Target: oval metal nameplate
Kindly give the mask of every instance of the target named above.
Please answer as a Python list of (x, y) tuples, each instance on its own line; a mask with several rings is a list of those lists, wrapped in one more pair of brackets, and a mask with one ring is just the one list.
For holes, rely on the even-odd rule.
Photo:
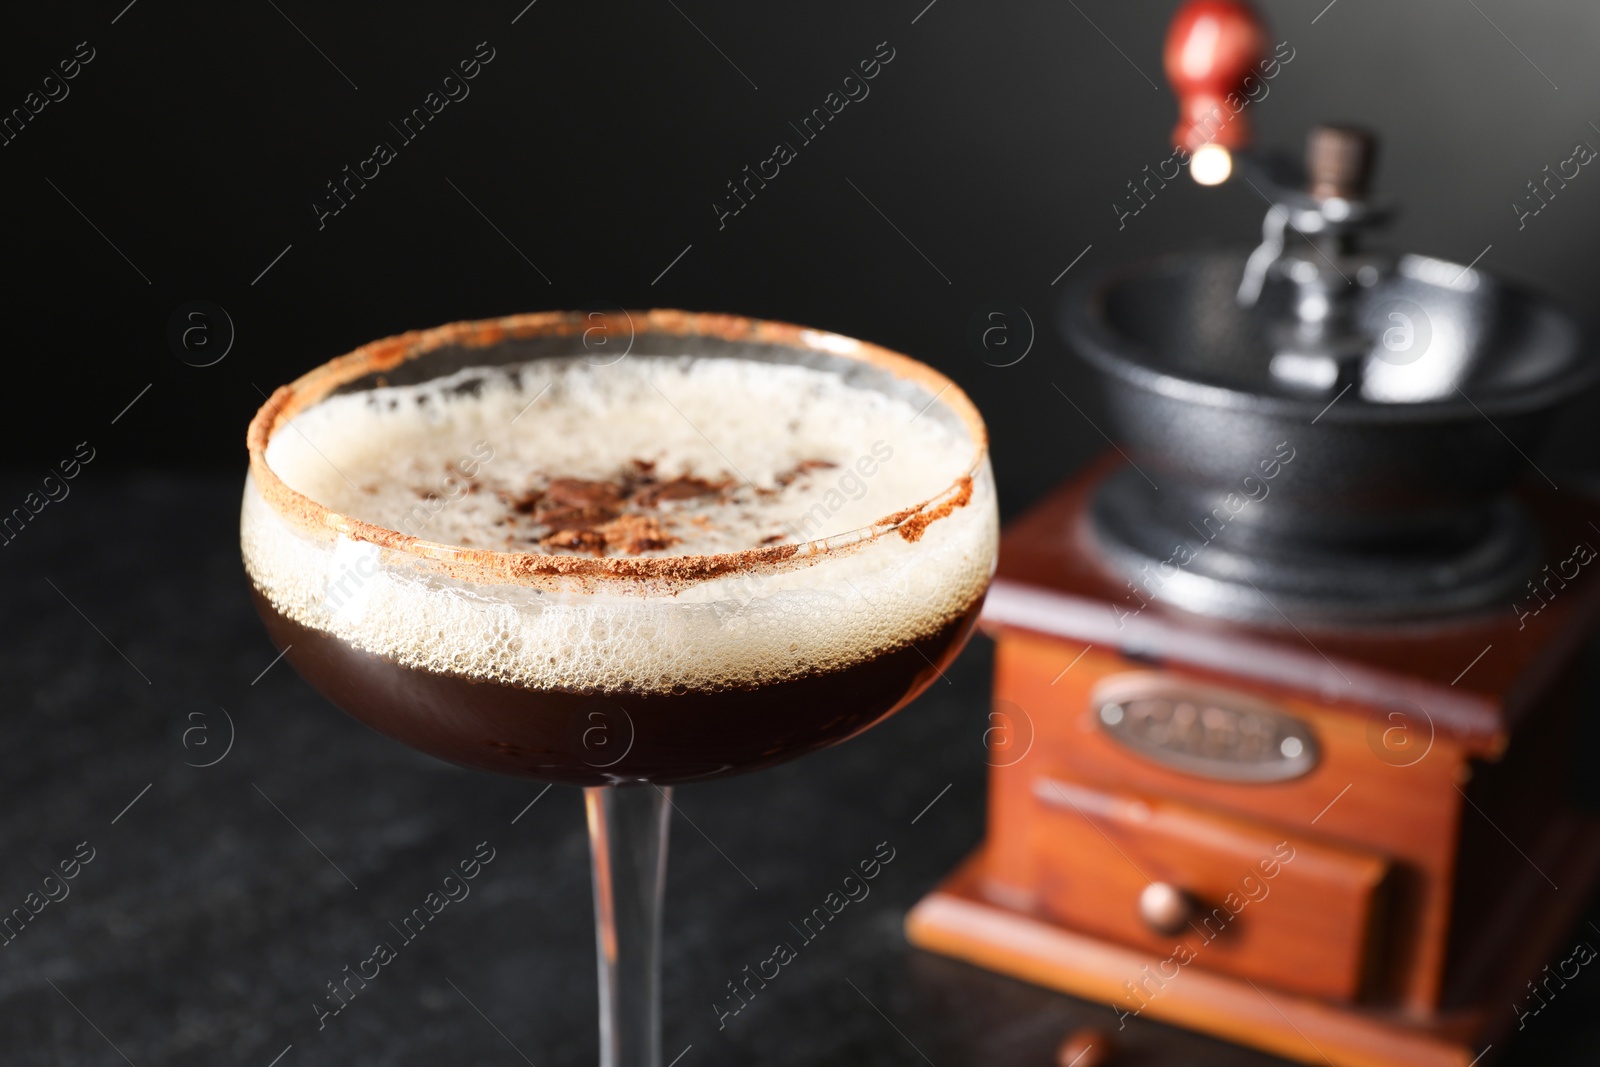
[(1193, 684), (1158, 673), (1121, 674), (1104, 680), (1092, 693), (1092, 713), (1103, 731), (1121, 745), (1146, 758), (1184, 773), (1221, 781), (1259, 783), (1286, 781), (1306, 774), (1317, 765), (1319, 754), (1314, 734), (1304, 722), (1256, 698), (1218, 688)]

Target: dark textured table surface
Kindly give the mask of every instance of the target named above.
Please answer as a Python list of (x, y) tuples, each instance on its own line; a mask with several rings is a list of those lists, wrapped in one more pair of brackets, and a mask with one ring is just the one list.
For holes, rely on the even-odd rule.
[[(76, 853), (93, 856), (0, 951), (0, 1064), (11, 1065), (485, 1065), (594, 1063), (597, 1047), (589, 872), (580, 791), (472, 774), (413, 753), (342, 716), (279, 663), (250, 605), (235, 543), (240, 479), (89, 473), (0, 551), (6, 741), (0, 748), (0, 911), (43, 900), (44, 877)], [(683, 1067), (723, 1064), (1049, 1065), (1062, 1035), (1078, 1025), (1116, 1026), (1111, 1011), (909, 949), (900, 930), (904, 912), (979, 841), (982, 826), (988, 646), (980, 638), (930, 692), (891, 722), (840, 748), (760, 774), (678, 789), (671, 831), (664, 972), (665, 1055)], [(881, 841), (895, 852), (867, 898), (851, 905), (723, 1029), (714, 1008), (746, 965), (754, 966)], [(1600, 1063), (1600, 980), (1586, 971), (1529, 1023), (1501, 1063)], [(1156, 1024), (1136, 1021), (1118, 1035), (1124, 1064), (1268, 1065), (1278, 1061)], [(469, 889), (408, 942), (393, 928), (484, 841), (494, 854)], [(398, 954), (340, 1013), (319, 1021), (328, 986), (387, 940)], [(5, 502), (21, 501), (34, 479), (0, 479)]]

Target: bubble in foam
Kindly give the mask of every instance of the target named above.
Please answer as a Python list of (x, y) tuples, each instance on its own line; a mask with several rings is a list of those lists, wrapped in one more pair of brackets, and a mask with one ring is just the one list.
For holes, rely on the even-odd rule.
[[(432, 541), (474, 548), (564, 555), (663, 556), (715, 553), (821, 538), (864, 527), (943, 492), (969, 468), (976, 447), (956, 421), (922, 416), (927, 400), (861, 388), (824, 369), (759, 361), (685, 356), (634, 358), (601, 368), (577, 359), (468, 370), (434, 382), (332, 396), (301, 414), (268, 443), (267, 462), (286, 484), (337, 512)], [(992, 481), (985, 461), (974, 475), (971, 498), (914, 542), (892, 535), (776, 572), (726, 575), (663, 595), (612, 583), (593, 593), (465, 585), (424, 574), (344, 538), (324, 543), (295, 532), (247, 485), (242, 526), (247, 569), (273, 607), (299, 622), (410, 666), (478, 679), (580, 691), (712, 689), (761, 683), (848, 666), (937, 630), (969, 608), (989, 580), (997, 537)]]

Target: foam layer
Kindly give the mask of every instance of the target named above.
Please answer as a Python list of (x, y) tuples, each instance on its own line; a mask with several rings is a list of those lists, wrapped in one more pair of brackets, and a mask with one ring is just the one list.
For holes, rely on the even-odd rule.
[(545, 361), (505, 371), (468, 371), (429, 384), (333, 397), (304, 413), (269, 444), (268, 462), (289, 486), (345, 515), (446, 544), (559, 554), (664, 555), (716, 553), (821, 538), (858, 528), (942, 490), (967, 460), (973, 445), (901, 399), (846, 385), (834, 374), (798, 366), (729, 359), (654, 358), (598, 368), (577, 360)]
[[(922, 416), (919, 403), (851, 385), (829, 371), (734, 358), (632, 358), (609, 368), (552, 359), (511, 368), (469, 370), (436, 382), (330, 397), (276, 433), (266, 449), (269, 466), (290, 487), (342, 514), (437, 542), (506, 551), (647, 557), (715, 553), (821, 538), (856, 529), (939, 494), (967, 469), (975, 446), (953, 420)], [(293, 531), (247, 484), (241, 527), (247, 570), (274, 608), (301, 623), (407, 665), (461, 676), (580, 691), (706, 689), (757, 684), (850, 665), (935, 631), (980, 596), (992, 569), (997, 534), (992, 483), (986, 464), (975, 476), (971, 499), (912, 542), (894, 534), (771, 572), (717, 578), (664, 595), (610, 581), (589, 594), (522, 586), (466, 586), (409, 567), (404, 555), (347, 539), (319, 540)]]

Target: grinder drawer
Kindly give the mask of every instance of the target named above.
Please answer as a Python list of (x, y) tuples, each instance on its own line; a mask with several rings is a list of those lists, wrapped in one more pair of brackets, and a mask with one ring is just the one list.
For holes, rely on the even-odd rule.
[(1370, 955), (1389, 863), (1377, 854), (1327, 843), (1155, 797), (1100, 791), (1057, 776), (1035, 778), (1033, 794), (1042, 808), (1031, 821), (1032, 854), (1037, 858), (1041, 907), (1053, 920), (1157, 954), (1164, 962), (1150, 974), (1129, 975), (1142, 1000), (1158, 995), (1164, 981), (1181, 981), (1181, 969), (1192, 966), (1257, 979), (1286, 990), (1345, 1000), (1356, 999), (1372, 963)]

